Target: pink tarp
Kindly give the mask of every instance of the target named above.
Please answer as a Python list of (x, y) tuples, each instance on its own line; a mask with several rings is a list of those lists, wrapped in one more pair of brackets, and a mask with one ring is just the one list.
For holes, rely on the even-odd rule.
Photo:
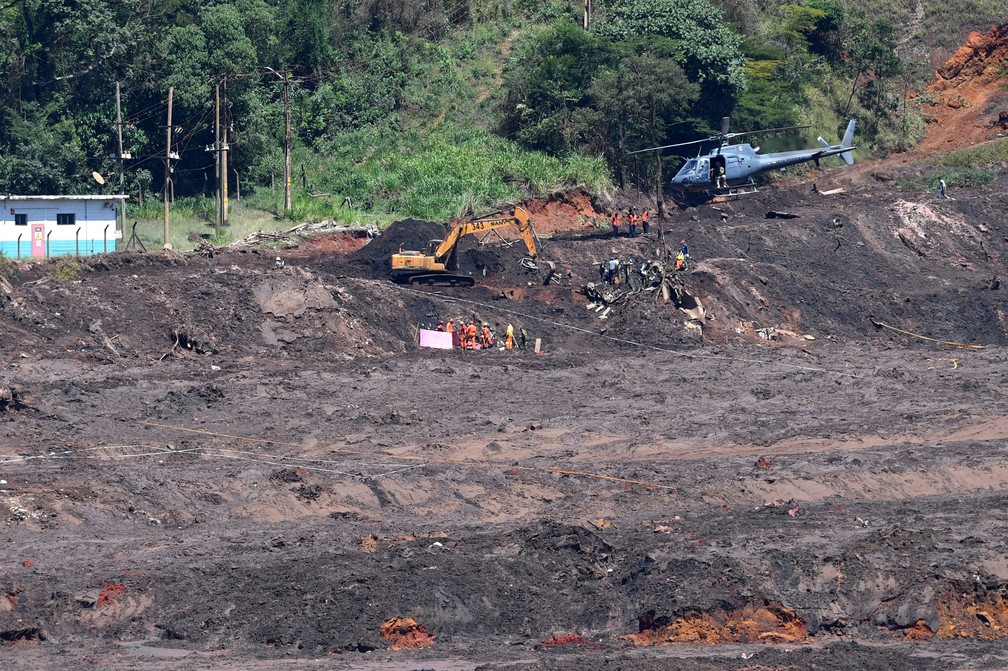
[(421, 347), (425, 347), (441, 349), (452, 349), (453, 345), (452, 339), (453, 333), (423, 329), (419, 329), (419, 343)]

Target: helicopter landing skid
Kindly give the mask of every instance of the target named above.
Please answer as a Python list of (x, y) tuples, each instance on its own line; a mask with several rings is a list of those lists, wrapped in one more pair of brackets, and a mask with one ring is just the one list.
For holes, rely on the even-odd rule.
[(758, 190), (754, 181), (740, 185), (734, 186), (724, 189), (714, 189), (707, 191), (713, 203), (725, 202), (736, 199), (742, 196), (757, 193)]

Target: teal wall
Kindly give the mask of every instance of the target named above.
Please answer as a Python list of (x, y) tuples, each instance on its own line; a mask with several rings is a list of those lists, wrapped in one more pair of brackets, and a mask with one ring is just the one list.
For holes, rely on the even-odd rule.
[[(94, 240), (80, 239), (79, 244), (73, 240), (49, 240), (49, 256), (72, 256), (78, 253), (82, 255), (90, 255), (117, 251), (117, 240), (113, 239), (105, 241), (100, 239)], [(18, 243), (14, 241), (0, 241), (0, 251), (6, 258), (18, 259)], [(23, 260), (31, 258), (31, 250), (30, 237), (26, 232), (20, 244), (20, 258)]]

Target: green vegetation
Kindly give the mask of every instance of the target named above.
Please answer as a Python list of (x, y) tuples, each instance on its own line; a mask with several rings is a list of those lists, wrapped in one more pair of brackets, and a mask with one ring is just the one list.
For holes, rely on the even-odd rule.
[(949, 154), (942, 159), (942, 165), (954, 168), (985, 167), (1008, 163), (1008, 138), (1003, 138), (980, 145), (956, 151)]
[(8, 258), (0, 251), (0, 278), (8, 280), (15, 280), (20, 274), (20, 268), (16, 262)]
[[(400, 0), (169, 0), (155, 4), (143, 0), (23, 0), (0, 8), (0, 77), (0, 191), (21, 194), (96, 192), (91, 172), (116, 173), (115, 81), (122, 84), (124, 148), (134, 156), (125, 163), (131, 220), (140, 220), (143, 241), (159, 247), (167, 91), (173, 88), (173, 147), (182, 157), (173, 165), (172, 245), (183, 248), (213, 235), (214, 183), (214, 91), (222, 92), (222, 124), (228, 131), (232, 211), (226, 237), (317, 218), (382, 224), (402, 216), (436, 219), (485, 210), (519, 199), (581, 184), (599, 193), (618, 185), (651, 188), (659, 167), (647, 153), (627, 161), (627, 151), (687, 140), (715, 129), (726, 114), (736, 130), (809, 123), (823, 136), (836, 135), (850, 117), (858, 117), (860, 151), (893, 151), (910, 145), (923, 130), (918, 116), (902, 102), (904, 93), (930, 74), (918, 45), (953, 46), (961, 41), (967, 8), (979, 22), (997, 13), (983, 0), (927, 1), (921, 16), (890, 0), (597, 0), (590, 32), (582, 30), (580, 0), (433, 0), (418, 4)], [(282, 212), (285, 93), (289, 93), (294, 149), (293, 208)]]
[(53, 268), (48, 275), (51, 279), (61, 282), (70, 282), (78, 279), (83, 271), (82, 267), (75, 259), (68, 257), (61, 257), (56, 262)]

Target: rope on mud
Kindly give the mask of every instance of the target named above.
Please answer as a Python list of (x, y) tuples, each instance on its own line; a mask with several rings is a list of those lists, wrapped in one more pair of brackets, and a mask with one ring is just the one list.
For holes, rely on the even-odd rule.
[[(445, 301), (465, 303), (543, 323), (579, 332), (626, 345), (630, 345), (688, 358), (765, 365), (768, 361), (731, 356), (695, 353), (627, 339), (596, 332), (591, 330), (545, 318), (527, 314), (514, 310), (473, 300), (444, 295), (439, 293), (423, 291), (406, 287), (400, 287), (405, 291), (421, 294), (429, 298), (438, 297)], [(807, 372), (823, 373), (860, 379), (862, 375), (851, 372), (775, 361), (775, 365)]]
[(952, 346), (973, 349), (985, 349), (986, 345), (971, 344), (937, 339), (920, 334), (901, 329), (871, 318), (871, 322), (878, 328), (886, 328), (902, 334), (928, 341)]

